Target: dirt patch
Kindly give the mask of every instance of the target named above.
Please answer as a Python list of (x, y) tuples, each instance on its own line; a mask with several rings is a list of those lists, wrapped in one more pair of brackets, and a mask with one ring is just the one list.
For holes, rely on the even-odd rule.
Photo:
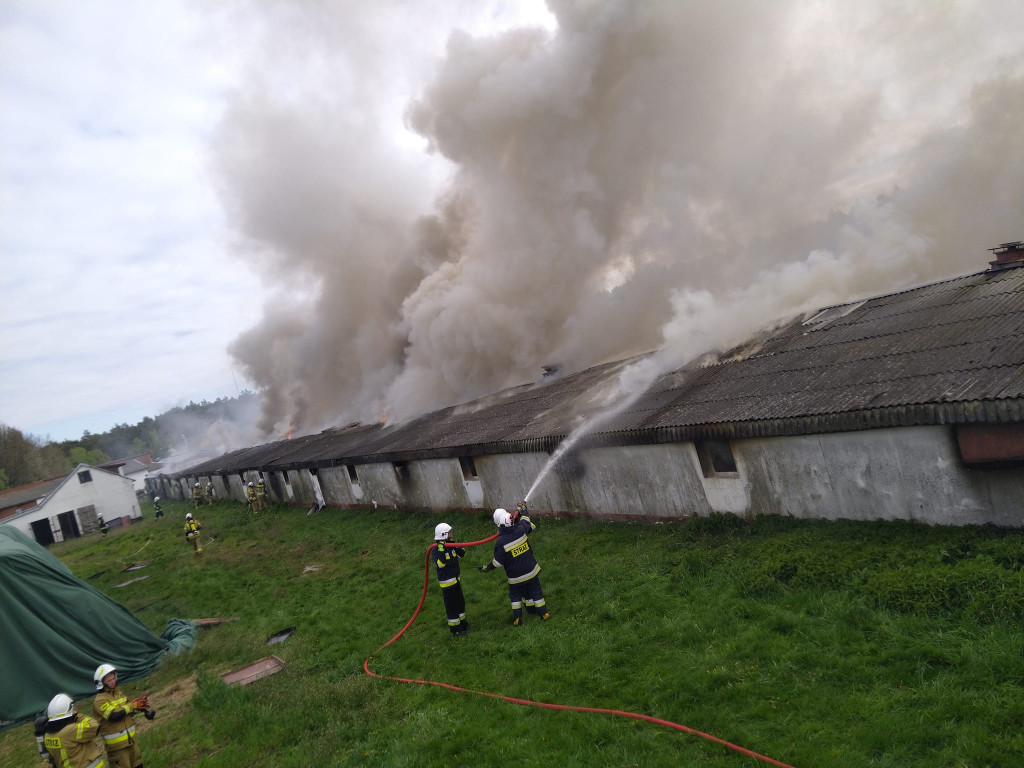
[(142, 732), (156, 726), (162, 721), (182, 716), (191, 706), (191, 701), (197, 687), (197, 673), (175, 682), (160, 691), (149, 693), (151, 707), (157, 712), (156, 718), (151, 721), (140, 715), (135, 715), (135, 724), (138, 731)]

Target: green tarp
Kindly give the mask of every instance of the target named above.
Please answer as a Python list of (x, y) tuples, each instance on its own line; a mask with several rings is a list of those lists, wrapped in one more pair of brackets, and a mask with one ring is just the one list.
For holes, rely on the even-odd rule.
[(53, 695), (62, 691), (77, 700), (95, 694), (92, 674), (101, 663), (111, 663), (117, 668), (119, 682), (129, 682), (143, 678), (156, 668), (162, 654), (190, 648), (195, 644), (198, 625), (188, 620), (171, 619), (161, 637), (156, 636), (124, 606), (73, 575), (63, 563), (36, 542), (10, 525), (0, 525), (0, 728), (40, 715)]

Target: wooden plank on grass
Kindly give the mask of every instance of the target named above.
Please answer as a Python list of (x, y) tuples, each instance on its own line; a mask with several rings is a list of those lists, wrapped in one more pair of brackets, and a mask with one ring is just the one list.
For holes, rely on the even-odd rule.
[(239, 617), (227, 617), (225, 618), (204, 618), (192, 619), (190, 620), (198, 624), (201, 629), (223, 623), (232, 622), (239, 620)]
[(284, 662), (276, 656), (268, 656), (236, 670), (220, 675), (226, 684), (246, 685), (277, 673), (285, 666)]

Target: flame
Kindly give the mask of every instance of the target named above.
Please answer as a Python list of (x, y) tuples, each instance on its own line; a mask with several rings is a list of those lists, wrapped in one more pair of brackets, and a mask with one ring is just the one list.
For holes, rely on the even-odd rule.
[(385, 413), (378, 423), (383, 424), (387, 423), (388, 415), (389, 414)]
[(289, 430), (287, 437), (288, 440), (292, 439), (292, 432), (293, 431)]

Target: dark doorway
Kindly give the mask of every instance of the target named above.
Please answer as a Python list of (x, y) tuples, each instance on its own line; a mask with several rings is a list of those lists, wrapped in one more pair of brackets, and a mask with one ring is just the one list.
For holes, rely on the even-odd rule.
[(76, 538), (81, 536), (77, 520), (73, 511), (69, 511), (58, 515), (58, 520), (63, 538), (66, 540), (72, 538)]
[(50, 525), (49, 519), (43, 519), (31, 523), (32, 532), (35, 539), (40, 545), (47, 546), (55, 541)]

